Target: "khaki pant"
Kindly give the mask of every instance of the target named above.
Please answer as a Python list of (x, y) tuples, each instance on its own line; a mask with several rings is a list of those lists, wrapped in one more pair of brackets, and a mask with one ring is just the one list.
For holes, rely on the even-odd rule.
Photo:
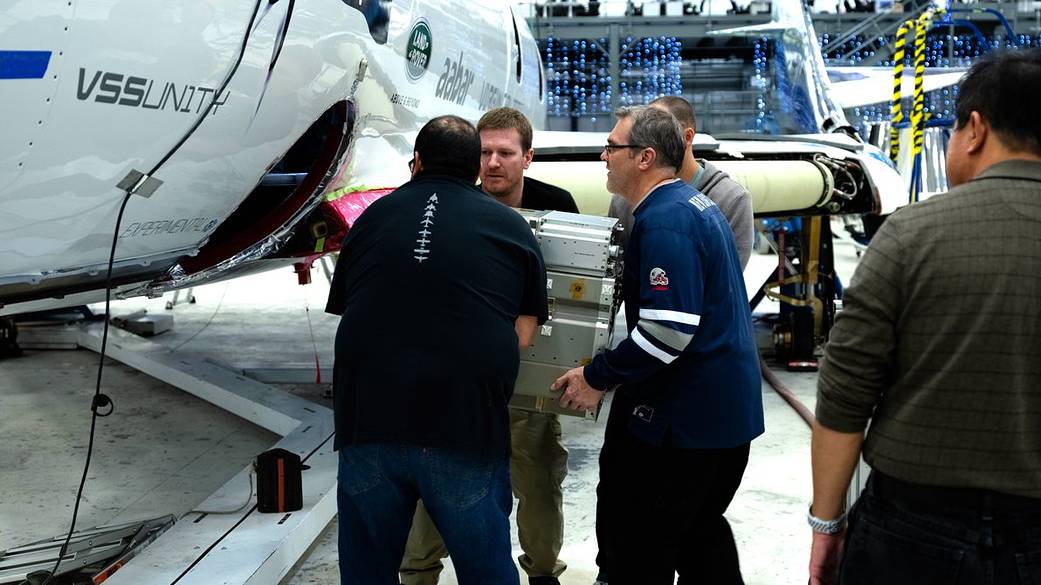
[[(517, 560), (528, 576), (559, 576), (566, 568), (566, 564), (558, 559), (563, 539), (562, 483), (566, 475), (567, 451), (561, 443), (561, 429), (557, 414), (539, 413), (510, 409), (512, 449), (511, 468), (511, 479), (514, 495), (518, 498), (517, 519), (520, 544), (524, 553)], [(423, 504), (418, 503), (401, 568), (401, 584), (406, 585), (436, 585), (443, 566), (441, 561), (448, 553), (439, 533), (429, 517)]]

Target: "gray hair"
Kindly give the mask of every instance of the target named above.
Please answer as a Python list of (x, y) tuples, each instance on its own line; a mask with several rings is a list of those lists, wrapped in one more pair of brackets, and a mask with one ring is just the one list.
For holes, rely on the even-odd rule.
[(656, 162), (658, 167), (672, 167), (677, 173), (682, 166), (685, 154), (686, 146), (683, 136), (683, 129), (678, 121), (670, 112), (657, 108), (640, 106), (619, 108), (614, 114), (620, 119), (632, 117), (633, 125), (630, 132), (629, 143), (652, 148), (656, 154)]

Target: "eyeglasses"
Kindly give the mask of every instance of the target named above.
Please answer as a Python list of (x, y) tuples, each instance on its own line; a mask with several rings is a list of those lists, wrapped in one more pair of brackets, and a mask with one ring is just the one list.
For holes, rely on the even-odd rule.
[(408, 166), (410, 173), (415, 171), (414, 170), (415, 164), (415, 159), (413, 158), (408, 161)]
[(639, 149), (646, 148), (644, 145), (632, 144), (605, 144), (603, 150), (605, 151), (610, 155), (613, 151), (613, 149), (630, 148), (635, 148)]

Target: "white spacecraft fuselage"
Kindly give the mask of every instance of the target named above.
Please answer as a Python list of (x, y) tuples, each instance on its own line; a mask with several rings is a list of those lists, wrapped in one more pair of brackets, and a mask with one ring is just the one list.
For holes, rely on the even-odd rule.
[[(184, 258), (200, 258), (187, 273), (211, 276), (239, 260), (247, 262), (285, 249), (295, 227), (322, 219), (319, 207), (334, 195), (400, 185), (407, 177), (414, 135), (429, 118), (450, 112), (474, 120), (488, 108), (508, 103), (540, 123), (545, 116), (538, 49), (525, 23), (505, 2), (437, 2), (397, 0), (382, 7), (388, 19), (382, 31), (371, 32), (363, 12), (339, 0), (292, 0), (244, 2), (133, 0), (20, 0), (0, 12), (0, 103), (5, 129), (0, 145), (0, 305), (102, 288), (118, 210), (125, 191), (116, 186), (132, 169), (148, 173), (202, 116), (198, 129), (153, 175), (163, 183), (150, 198), (132, 197), (120, 227), (115, 257), (115, 282), (126, 290), (163, 277)], [(272, 175), (297, 182), (296, 191), (261, 186)], [(232, 234), (217, 231), (238, 209), (244, 217)], [(215, 92), (237, 61), (245, 39), (241, 62), (227, 86), (214, 100)], [(277, 166), (287, 155), (294, 160), (286, 170)], [(340, 243), (331, 242), (309, 252), (322, 252)]]
[[(0, 141), (0, 315), (94, 302), (103, 298), (110, 247), (117, 236), (112, 281), (116, 296), (151, 294), (279, 265), (303, 263), (337, 249), (351, 223), (370, 201), (407, 181), (415, 133), (432, 117), (452, 113), (473, 121), (493, 106), (509, 105), (523, 111), (539, 129), (545, 121), (546, 86), (538, 48), (523, 18), (504, 0), (483, 2), (408, 0), (380, 3), (333, 0), (258, 0), (251, 2), (128, 0), (17, 0), (0, 11), (0, 104), (5, 130)], [(857, 199), (799, 193), (798, 204), (785, 205), (786, 193), (770, 193), (770, 205), (752, 188), (757, 214), (888, 213), (907, 198), (898, 175), (876, 148), (832, 135), (762, 141), (750, 135), (738, 140), (710, 140), (706, 158), (718, 153), (726, 162), (759, 161), (748, 173), (787, 173), (791, 167), (771, 162), (801, 161), (813, 188), (845, 190), (839, 182), (858, 183)], [(539, 146), (562, 144), (560, 161), (596, 161), (599, 136), (536, 132)], [(150, 197), (132, 196), (116, 235), (116, 219), (126, 191), (118, 186), (134, 170), (163, 182)], [(600, 173), (581, 175), (601, 201), (581, 207), (585, 211), (605, 210), (607, 197)], [(839, 162), (840, 176), (828, 178), (829, 166), (811, 162), (819, 155)], [(576, 159), (565, 144), (575, 141), (583, 155)]]

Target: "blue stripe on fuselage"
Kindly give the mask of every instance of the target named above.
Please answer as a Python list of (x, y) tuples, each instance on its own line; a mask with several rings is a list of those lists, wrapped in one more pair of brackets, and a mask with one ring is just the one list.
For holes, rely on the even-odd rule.
[(0, 79), (40, 79), (45, 76), (52, 53), (51, 51), (8, 51), (0, 50)]

